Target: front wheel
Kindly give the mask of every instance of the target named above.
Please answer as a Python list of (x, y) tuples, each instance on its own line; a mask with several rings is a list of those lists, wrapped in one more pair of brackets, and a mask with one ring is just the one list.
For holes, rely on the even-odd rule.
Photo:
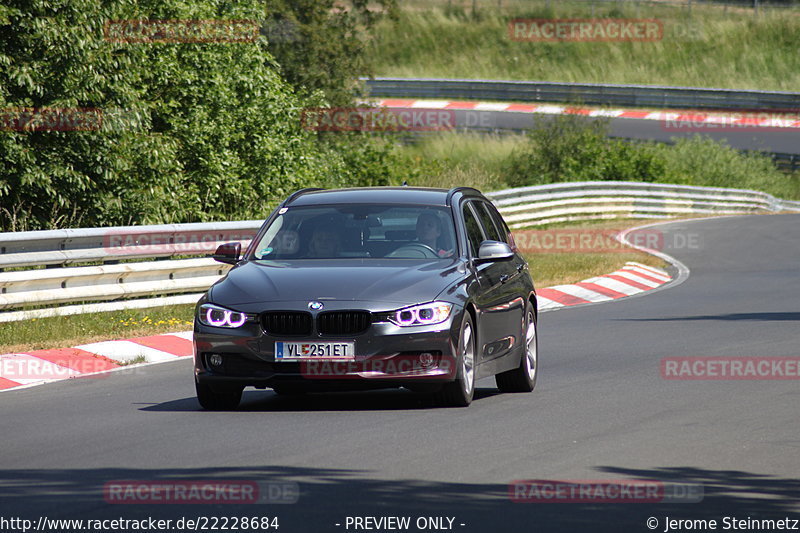
[(216, 391), (206, 384), (195, 382), (197, 398), (200, 404), (204, 409), (213, 411), (226, 410), (233, 410), (237, 408), (241, 400), (243, 388), (239, 387), (221, 392)]
[(438, 394), (438, 399), (444, 406), (461, 407), (467, 407), (473, 399), (475, 386), (475, 331), (472, 318), (469, 312), (465, 312), (460, 331), (457, 355), (454, 362), (457, 366), (455, 382), (445, 384)]
[(495, 376), (497, 387), (503, 392), (530, 392), (534, 390), (538, 375), (538, 334), (536, 320), (530, 303), (526, 306), (525, 320), (523, 326), (525, 341), (524, 352), (521, 358), (520, 365), (515, 369), (499, 374)]

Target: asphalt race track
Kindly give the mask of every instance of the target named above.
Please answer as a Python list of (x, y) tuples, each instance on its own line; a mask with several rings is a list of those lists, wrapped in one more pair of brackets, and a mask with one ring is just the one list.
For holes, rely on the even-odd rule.
[[(682, 126), (678, 123), (670, 124), (658, 120), (623, 118), (610, 118), (609, 134), (618, 137), (667, 142), (676, 138), (689, 137), (699, 135), (725, 142), (734, 148), (745, 150), (759, 150), (790, 154), (800, 154), (800, 128), (785, 128), (723, 125), (686, 123)], [(531, 128), (538, 120), (549, 119), (549, 115), (502, 111), (453, 110), (457, 127), (509, 130), (523, 130)]]
[[(464, 532), (649, 531), (645, 521), (672, 519), (800, 519), (800, 384), (799, 380), (679, 381), (661, 379), (660, 359), (681, 356), (800, 356), (800, 215), (762, 215), (673, 223), (663, 226), (667, 252), (691, 268), (689, 279), (675, 286), (621, 301), (541, 314), (541, 376), (534, 394), (499, 395), (491, 382), (481, 382), (476, 401), (467, 409), (434, 409), (422, 398), (403, 392), (343, 394), (291, 399), (260, 391), (246, 391), (241, 411), (225, 413), (201, 412), (195, 400), (189, 360), (130, 369), (101, 378), (71, 380), (0, 395), (0, 517), (143, 518), (278, 516), (281, 532), (354, 531), (345, 527), (347, 516), (410, 516), (412, 525), (418, 517), (456, 517), (451, 529)], [(111, 504), (104, 502), (103, 485), (114, 480), (251, 480), (297, 483), (299, 498), (295, 504), (241, 505)], [(508, 483), (520, 479), (567, 480), (655, 480), (703, 485), (704, 499), (697, 503), (514, 503), (509, 500)]]

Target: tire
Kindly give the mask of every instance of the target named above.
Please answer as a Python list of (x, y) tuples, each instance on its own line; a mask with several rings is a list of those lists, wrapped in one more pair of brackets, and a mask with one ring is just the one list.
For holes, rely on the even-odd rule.
[(239, 405), (243, 390), (241, 387), (229, 390), (225, 392), (215, 392), (208, 384), (195, 383), (197, 397), (198, 401), (203, 409), (212, 411), (229, 410), (235, 410)]
[(524, 392), (530, 392), (534, 390), (538, 376), (538, 333), (536, 321), (531, 304), (527, 303), (522, 333), (525, 339), (524, 351), (518, 368), (494, 376), (497, 386), (501, 392), (509, 392), (513, 393)]
[(440, 404), (450, 407), (465, 407), (470, 405), (474, 396), (475, 384), (475, 351), (476, 341), (473, 320), (469, 312), (465, 311), (464, 318), (460, 329), (458, 349), (456, 360), (457, 368), (455, 381), (445, 384), (437, 395), (437, 399)]

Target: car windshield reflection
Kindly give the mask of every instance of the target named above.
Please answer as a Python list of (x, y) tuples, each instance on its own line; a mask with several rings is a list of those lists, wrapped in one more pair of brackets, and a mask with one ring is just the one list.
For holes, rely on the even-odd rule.
[(293, 207), (283, 210), (271, 223), (255, 249), (255, 260), (291, 260), (357, 258), (422, 259), (440, 259), (453, 257), (456, 253), (456, 241), (453, 221), (449, 209), (442, 207), (395, 205), (358, 205), (336, 206)]

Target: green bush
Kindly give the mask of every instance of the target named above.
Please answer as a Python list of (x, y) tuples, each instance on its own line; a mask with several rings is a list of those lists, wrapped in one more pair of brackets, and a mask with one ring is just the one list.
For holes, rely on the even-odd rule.
[[(333, 69), (337, 76), (320, 79), (316, 89), (303, 96), (285, 80), (272, 55), (267, 37), (260, 35), (252, 42), (120, 42), (105, 38), (104, 23), (116, 20), (267, 20), (268, 10), (259, 0), (240, 0), (235, 2), (164, 0), (133, 3), (121, 0), (9, 0), (0, 14), (0, 110), (13, 114), (17, 108), (89, 108), (102, 113), (102, 128), (89, 131), (0, 131), (0, 230), (42, 229), (60, 227), (183, 222), (263, 217), (275, 202), (297, 188), (311, 185), (385, 183), (398, 171), (393, 152), (380, 141), (363, 136), (358, 143), (320, 141), (317, 134), (301, 128), (301, 109), (325, 104), (325, 88), (335, 95), (334, 86), (357, 62)], [(356, 53), (350, 49), (333, 47), (340, 54)], [(295, 71), (303, 69), (300, 61), (291, 64)], [(305, 61), (322, 61), (316, 56)]]
[(649, 144), (642, 148), (664, 162), (663, 176), (659, 181), (674, 183), (707, 186), (749, 189), (767, 192), (781, 198), (790, 199), (800, 199), (800, 173), (788, 174), (778, 171), (768, 155), (756, 153), (744, 153), (708, 138), (696, 136), (692, 138), (676, 140), (675, 145), (657, 144)]
[(570, 181), (617, 180), (656, 181), (662, 178), (664, 169), (663, 162), (656, 155), (642, 147), (607, 137), (608, 121), (590, 120), (576, 115), (559, 115), (539, 122), (528, 134), (528, 142), (511, 154), (506, 171), (507, 180), (510, 186), (520, 186)]
[(576, 116), (565, 115), (542, 121), (529, 132), (524, 142), (517, 145), (508, 158), (504, 175), (508, 185), (513, 187), (562, 182), (595, 180), (656, 182), (759, 190), (787, 199), (800, 198), (800, 173), (787, 174), (777, 169), (767, 154), (744, 153), (720, 142), (699, 135), (689, 138), (673, 139), (673, 144), (649, 142), (631, 142), (607, 137), (607, 123), (589, 120)]

